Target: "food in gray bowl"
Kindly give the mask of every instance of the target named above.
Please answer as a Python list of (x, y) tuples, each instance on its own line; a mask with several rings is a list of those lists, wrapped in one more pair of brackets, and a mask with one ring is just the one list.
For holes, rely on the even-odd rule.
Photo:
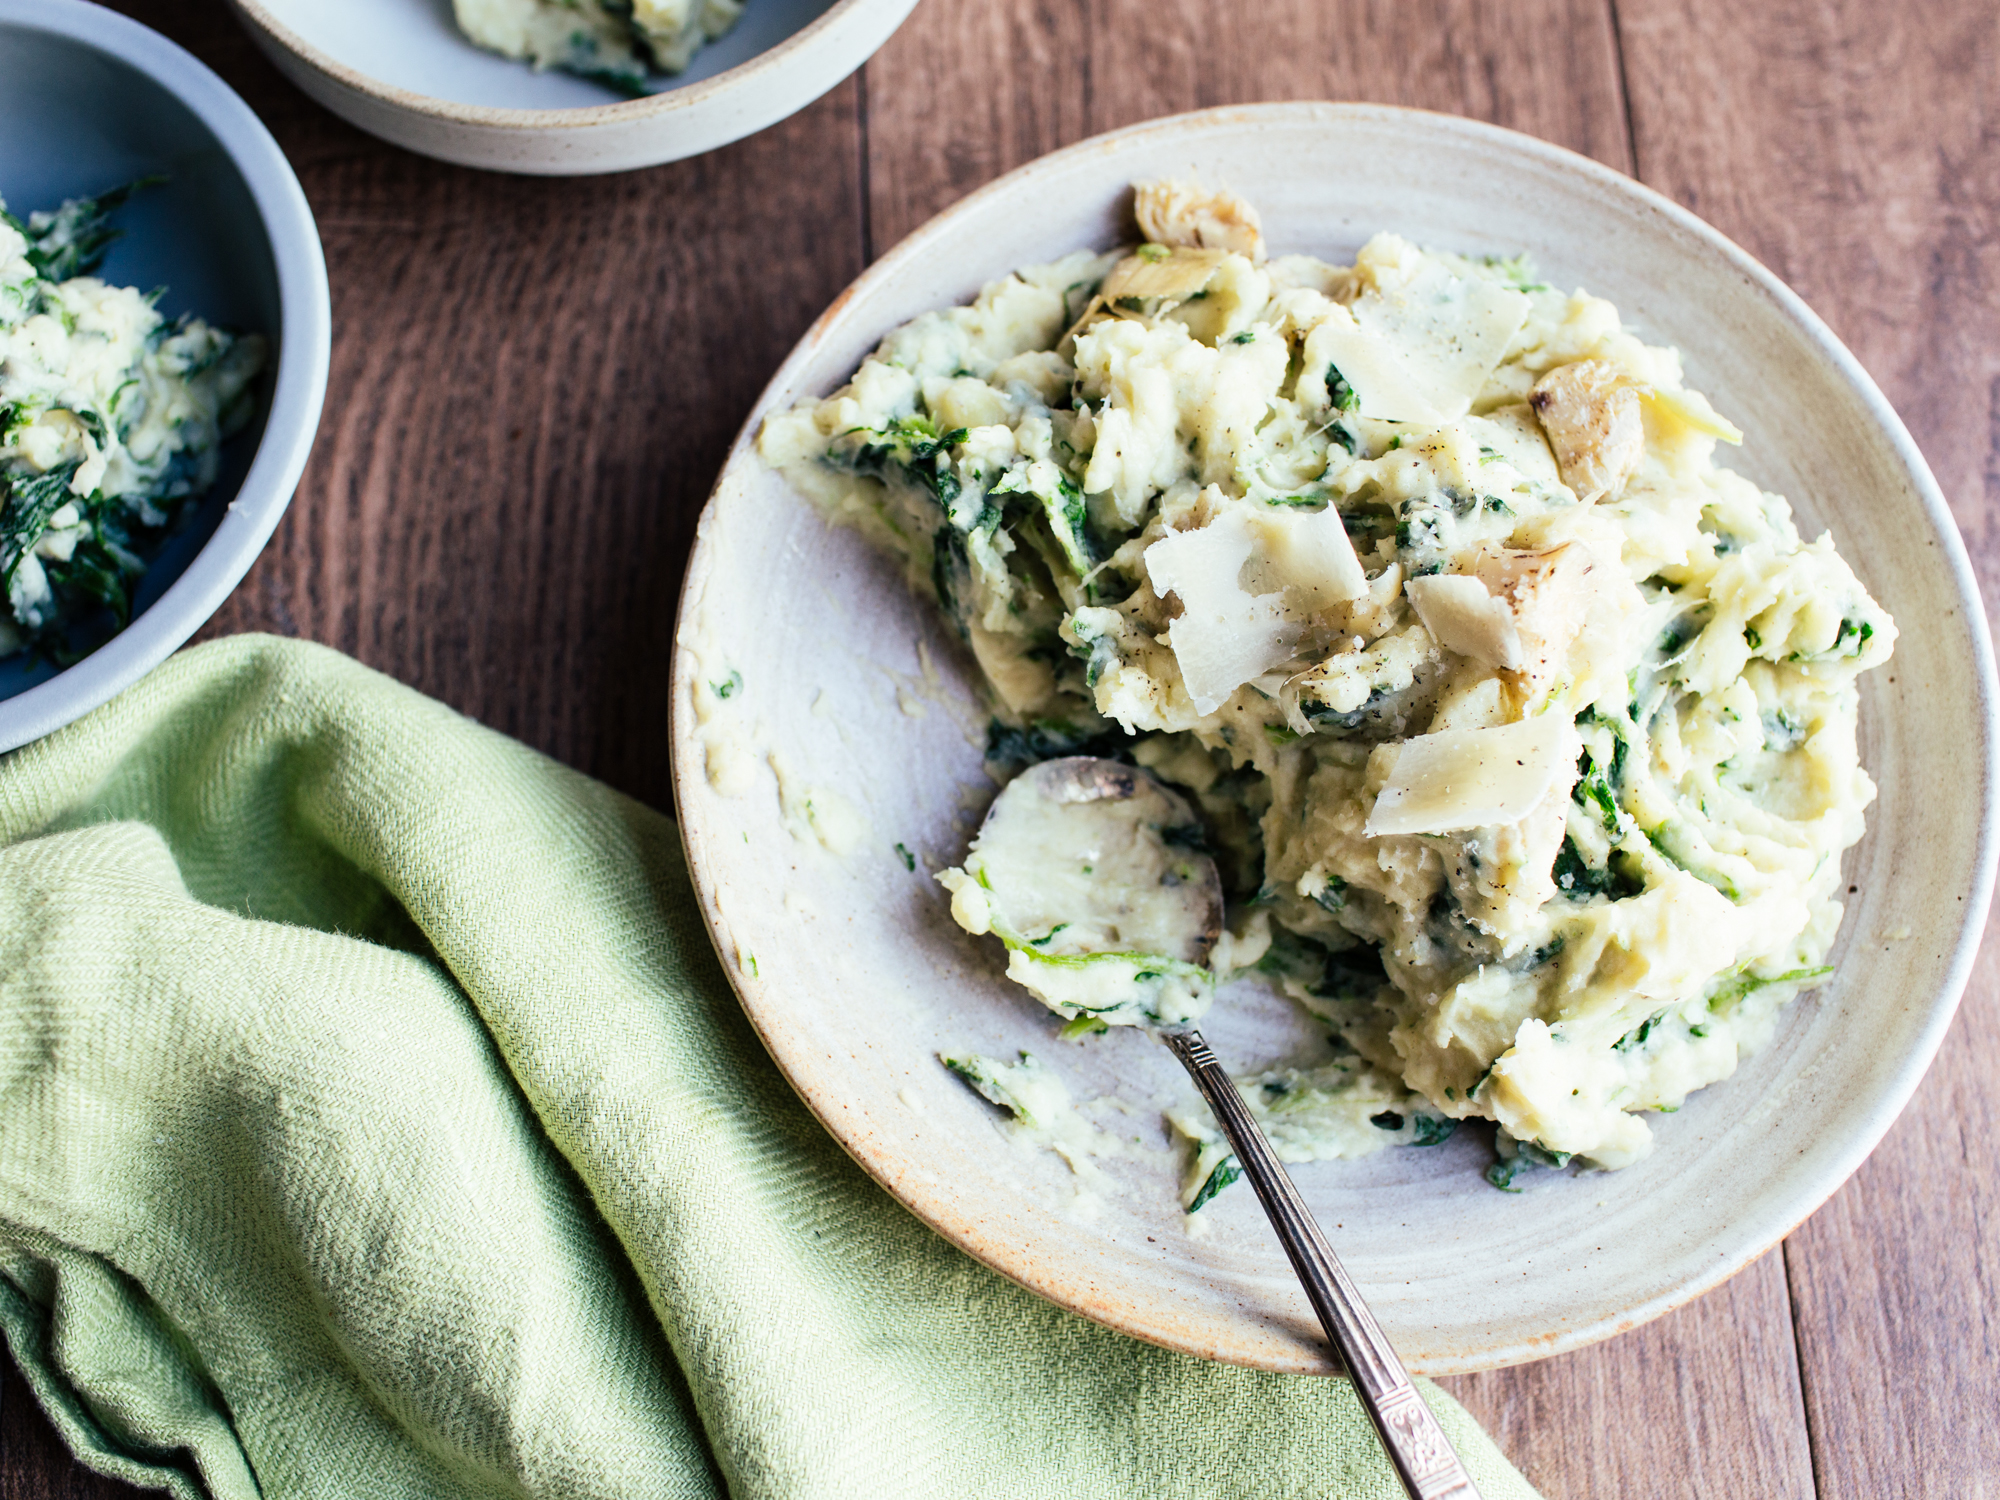
[(60, 662), (86, 651), (96, 635), (129, 621), (134, 587), (159, 543), (194, 499), (215, 485), (221, 443), (249, 422), (267, 344), (258, 334), (236, 335), (190, 313), (169, 320), (157, 307), (161, 294), (109, 283), (95, 275), (116, 235), (111, 216), (145, 180), (18, 218), (0, 202), (0, 587), (0, 657), (35, 649)]
[[(49, 229), (60, 266), (9, 253), (8, 340), (50, 307), (64, 337), (110, 333), (122, 317), (124, 337), (94, 338), (94, 357), (110, 362), (93, 397), (72, 381), (55, 390), (28, 380), (31, 411), (6, 418), (0, 465), (8, 473), (9, 541), (1, 560), (20, 594), (0, 608), (9, 635), (0, 654), (0, 751), (27, 743), (75, 719), (135, 682), (207, 621), (252, 565), (291, 500), (317, 429), (330, 360), (331, 318), (324, 259), (312, 213), (283, 152), (249, 107), (200, 61), (148, 28), (84, 0), (0, 0), (0, 192), (32, 239), (34, 214), (144, 180), (150, 185), (119, 202), (109, 220), (81, 205)], [(169, 414), (170, 438), (137, 412), (138, 387), (118, 394), (132, 370), (130, 339), (158, 339), (148, 409)], [(66, 493), (20, 507), (13, 489), (73, 460)], [(255, 333), (264, 345), (261, 371), (250, 371), (255, 345), (218, 339), (203, 329)], [(60, 288), (93, 271), (108, 291), (74, 300)], [(93, 446), (105, 472), (90, 473)]]

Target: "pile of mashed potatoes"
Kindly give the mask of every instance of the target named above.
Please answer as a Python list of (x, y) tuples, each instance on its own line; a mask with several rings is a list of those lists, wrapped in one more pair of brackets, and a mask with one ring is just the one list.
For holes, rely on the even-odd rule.
[(742, 0), (544, 0), (453, 0), (456, 19), (463, 35), (485, 49), (532, 64), (537, 71), (553, 68), (596, 80), (633, 95), (645, 93), (649, 69), (676, 74), (685, 70), (700, 47), (730, 30), (742, 12)]
[[(1434, 1141), (1467, 1117), (1498, 1122), (1502, 1183), (1525, 1162), (1624, 1167), (1651, 1149), (1647, 1111), (1671, 1111), (1768, 1039), (1780, 1007), (1819, 978), (1840, 918), (1840, 854), (1860, 837), (1874, 787), (1856, 756), (1857, 675), (1888, 658), (1896, 630), (1825, 536), (1803, 541), (1786, 504), (1713, 461), (1742, 435), (1684, 382), (1678, 352), (1641, 342), (1606, 300), (1537, 283), (1523, 263), (1465, 260), (1379, 234), (1344, 268), (1302, 256), (1267, 258), (1256, 213), (1229, 194), (1158, 182), (1137, 187), (1138, 250), (1076, 255), (993, 282), (972, 305), (925, 315), (890, 334), (841, 391), (766, 421), (760, 451), (801, 490), (902, 557), (968, 645), (992, 689), (996, 747), (1124, 756), (1179, 790), (1197, 810), (1229, 896), (1229, 928), (1211, 956), (1218, 981), (1255, 968), (1330, 1025), (1333, 1059), (1244, 1081), (1293, 1161)], [(1188, 1202), (1209, 1191), (1220, 1144), (1196, 1111), (1175, 1121), (1198, 1149)], [(1146, 1020), (1073, 1003), (1055, 1007), (1071, 1022)]]
[(218, 445), (253, 415), (252, 383), (266, 356), (260, 336), (234, 336), (195, 317), (166, 320), (153, 305), (159, 294), (111, 285), (91, 274), (115, 235), (106, 220), (131, 189), (79, 200), (20, 221), (0, 206), (0, 582), (4, 582), (6, 608), (0, 610), (0, 657), (36, 644), (58, 658), (76, 647), (70, 628), (108, 610), (121, 622), (129, 615), (131, 593), (151, 551), (188, 501), (210, 487), (217, 475)]

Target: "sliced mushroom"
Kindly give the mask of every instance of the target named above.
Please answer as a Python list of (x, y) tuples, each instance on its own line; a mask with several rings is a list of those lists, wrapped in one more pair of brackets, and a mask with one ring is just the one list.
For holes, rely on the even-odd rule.
[(1425, 627), (1436, 641), (1447, 649), (1501, 670), (1518, 671), (1525, 662), (1519, 630), (1510, 605), (1493, 595), (1479, 578), (1462, 574), (1439, 574), (1410, 579), (1404, 588)]
[(1119, 262), (1103, 282), (1099, 295), (1102, 304), (1115, 304), (1127, 298), (1139, 298), (1151, 302), (1180, 302), (1198, 293), (1212, 278), (1229, 252), (1224, 250), (1168, 249), (1150, 244)]
[(1600, 586), (1610, 580), (1600, 575), (1599, 564), (1588, 549), (1574, 542), (1541, 551), (1516, 551), (1488, 545), (1473, 558), (1468, 571), (1496, 599), (1504, 602), (1511, 611), (1520, 655), (1507, 666), (1529, 698), (1552, 685), (1563, 668), (1568, 651), (1588, 619)]
[(1264, 261), (1265, 251), (1259, 216), (1252, 206), (1231, 192), (1177, 180), (1139, 182), (1135, 186), (1135, 215), (1147, 239), (1166, 246), (1231, 251), (1247, 256), (1254, 264)]
[(1644, 447), (1644, 429), (1639, 390), (1626, 382), (1623, 372), (1607, 361), (1588, 360), (1558, 367), (1543, 377), (1530, 392), (1530, 401), (1553, 448), (1565, 482), (1586, 505), (1604, 497), (1615, 498), (1640, 461)]
[(970, 933), (998, 935), (1011, 951), (1008, 974), (1064, 1016), (1089, 1015), (1113, 1024), (1171, 1024), (1198, 1016), (1212, 996), (1213, 979), (1203, 967), (1220, 934), (1225, 907), (1215, 862), (1201, 850), (1202, 829), (1188, 805), (1142, 769), (1101, 758), (1073, 757), (1040, 763), (1021, 774), (1001, 792), (983, 823), (962, 868), (941, 872), (940, 881), (953, 892), (952, 918)]
[(1212, 860), (1200, 851), (1201, 826), (1187, 804), (1146, 771), (1117, 761), (1071, 756), (1040, 763), (1017, 776), (997, 798), (974, 841), (973, 853), (995, 915), (1050, 955), (1117, 950), (1151, 953), (1188, 963), (1203, 963), (1219, 934), (1223, 907), (1219, 878)]

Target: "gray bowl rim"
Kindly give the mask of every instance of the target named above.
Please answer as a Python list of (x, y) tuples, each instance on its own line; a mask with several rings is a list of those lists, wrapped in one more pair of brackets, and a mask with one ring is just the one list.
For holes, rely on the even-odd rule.
[(216, 612), (259, 555), (291, 501), (317, 433), (332, 357), (330, 292), (321, 240), (305, 194), (280, 147), (250, 107), (208, 67), (178, 45), (138, 22), (85, 0), (0, 0), (0, 30), (45, 32), (94, 49), (152, 78), (188, 108), (210, 131), (244, 181), (254, 201), (271, 247), (279, 288), (281, 322), (272, 397), (254, 459), (214, 534), (156, 602), (104, 645), (57, 676), (0, 702), (0, 752), (38, 739), (106, 702), (158, 665)]
[[(1650, 187), (1589, 157), (1517, 131), (1460, 116), (1391, 105), (1295, 100), (1218, 107), (1164, 116), (1096, 135), (1026, 163), (949, 205), (910, 233), (832, 300), (760, 393), (725, 460), (708, 503), (713, 508), (733, 472), (754, 458), (757, 431), (849, 307), (920, 256), (939, 227), (1061, 162), (1118, 151), (1150, 136), (1195, 128), (1315, 117), (1329, 122), (1411, 122), (1465, 133), (1585, 176), (1609, 193), (1628, 198), (1708, 247), (1775, 301), (1859, 395), (1908, 474), (1924, 515), (1943, 551), (1976, 662), (1975, 696), (1984, 733), (1975, 874), (1948, 967), (1917, 1043), (1876, 1099), (1867, 1120), (1821, 1168), (1818, 1186), (1770, 1212), (1748, 1216), (1742, 1248), (1699, 1277), (1630, 1307), (1619, 1317), (1426, 1368), (1428, 1373), (1451, 1374), (1526, 1363), (1584, 1347), (1663, 1316), (1709, 1292), (1768, 1252), (1829, 1200), (1855, 1173), (1901, 1115), (1928, 1070), (1948, 1030), (1975, 963), (1993, 894), (2000, 851), (2000, 689), (1983, 601), (1961, 534), (1931, 470), (1895, 409), (1830, 327), (1776, 275), (1717, 229)], [(927, 1225), (975, 1259), (1039, 1296), (1146, 1341), (1227, 1363), (1250, 1362), (1177, 1342), (1159, 1331), (1100, 1315), (1056, 1274), (997, 1262), (933, 1204), (915, 1203), (897, 1193), (889, 1174), (870, 1158), (871, 1142), (844, 1128), (837, 1111), (822, 1108), (779, 1051), (742, 978), (726, 962), (723, 966), (761, 1039), (804, 1103), (856, 1163)], [(703, 778), (686, 703), (692, 682), (689, 655), (678, 646), (710, 571), (705, 510), (682, 586), (670, 678), (672, 774), (677, 806), (686, 787)], [(699, 839), (678, 819), (704, 921), (713, 943), (721, 944), (720, 913), (701, 873)]]

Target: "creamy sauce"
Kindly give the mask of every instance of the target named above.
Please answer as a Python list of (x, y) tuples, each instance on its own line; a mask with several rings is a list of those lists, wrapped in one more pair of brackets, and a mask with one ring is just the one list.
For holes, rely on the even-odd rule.
[[(1264, 1108), (1300, 1161), (1418, 1137), (1417, 1120), (1490, 1119), (1501, 1128), (1500, 1182), (1528, 1163), (1623, 1167), (1652, 1149), (1649, 1115), (1726, 1076), (1768, 1039), (1783, 1005), (1819, 979), (1840, 918), (1840, 855), (1859, 838), (1874, 787), (1856, 756), (1857, 675), (1888, 659), (1896, 629), (1827, 537), (1801, 537), (1787, 503), (1714, 462), (1741, 434), (1683, 381), (1679, 352), (1640, 341), (1605, 300), (1539, 284), (1520, 262), (1474, 262), (1377, 235), (1348, 267), (1265, 253), (1255, 214), (1237, 200), (1170, 185), (1140, 185), (1139, 216), (1153, 240), (1130, 254), (1078, 254), (995, 281), (969, 306), (926, 314), (890, 334), (838, 393), (766, 419), (759, 450), (805, 494), (901, 559), (981, 664), (999, 721), (1052, 741), (1115, 747), (1187, 794), (1221, 867), (1232, 916), (1217, 958), (1254, 966), (1327, 1023), (1353, 1055), (1325, 1076), (1285, 1075)], [(1076, 835), (1013, 813), (984, 830), (952, 888), (959, 923), (1007, 942), (1009, 970), (1063, 1015), (1156, 1024), (1170, 1017), (1123, 998), (1133, 976), (1102, 965), (1111, 1008), (1072, 975), (1053, 985), (1029, 949), (1074, 907), (1126, 900), (1150, 875), (1093, 894), (1064, 863)], [(1004, 839), (1047, 899), (998, 890), (988, 865)], [(1181, 1122), (1200, 1156), (1213, 1148), (1192, 1114)]]
[[(1362, 1157), (1393, 1145), (1435, 1145), (1448, 1138), (1456, 1124), (1400, 1083), (1394, 1074), (1350, 1054), (1309, 1068), (1280, 1068), (1233, 1079), (1280, 1160), (1291, 1163)], [(1182, 1207), (1192, 1213), (1240, 1175), (1234, 1155), (1204, 1103), (1167, 1111), (1168, 1122), (1192, 1147), (1182, 1185)]]
[(684, 628), (676, 640), (692, 667), (688, 705), (695, 725), (694, 736), (701, 746), (705, 777), (715, 791), (726, 798), (744, 796), (755, 783), (758, 761), (755, 736), (746, 721), (751, 685), (729, 662), (719, 643), (705, 604), (698, 612), (691, 629)]
[(1066, 1162), (1079, 1181), (1072, 1210), (1078, 1218), (1094, 1218), (1101, 1209), (1102, 1196), (1114, 1186), (1099, 1161), (1145, 1154), (1137, 1144), (1098, 1128), (1079, 1111), (1062, 1079), (1033, 1055), (1025, 1052), (1012, 1065), (977, 1053), (941, 1055), (940, 1060), (986, 1099), (1010, 1112), (1007, 1128), (1014, 1141), (1029, 1148), (1051, 1150)]
[(767, 758), (777, 783), (781, 814), (786, 829), (797, 842), (816, 844), (837, 857), (852, 853), (867, 837), (870, 831), (867, 819), (839, 792), (803, 781), (779, 752), (773, 752)]

